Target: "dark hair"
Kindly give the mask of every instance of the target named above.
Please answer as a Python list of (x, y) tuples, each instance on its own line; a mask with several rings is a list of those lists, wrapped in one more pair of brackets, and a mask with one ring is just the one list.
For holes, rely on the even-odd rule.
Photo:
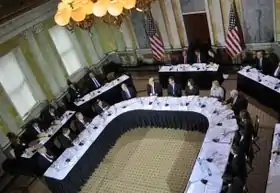
[(18, 138), (16, 134), (12, 132), (8, 132), (7, 135), (7, 136), (9, 140), (12, 144), (16, 143)]
[(171, 77), (167, 78), (174, 81), (175, 80), (173, 76), (169, 76)]
[(240, 119), (244, 119), (249, 122), (253, 121), (251, 119), (251, 117), (248, 111), (244, 109), (245, 110), (241, 110), (239, 114), (240, 118)]
[(67, 80), (67, 84), (69, 87), (72, 83), (73, 84), (68, 78)]

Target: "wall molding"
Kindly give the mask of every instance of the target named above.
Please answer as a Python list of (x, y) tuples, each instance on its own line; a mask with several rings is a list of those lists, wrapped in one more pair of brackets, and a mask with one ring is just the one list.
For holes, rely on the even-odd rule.
[(55, 13), (57, 5), (57, 0), (51, 0), (46, 3), (33, 9), (14, 18), (0, 25), (1, 30), (0, 33), (0, 44), (1, 44), (16, 36), (26, 30), (47, 19), (53, 16)]

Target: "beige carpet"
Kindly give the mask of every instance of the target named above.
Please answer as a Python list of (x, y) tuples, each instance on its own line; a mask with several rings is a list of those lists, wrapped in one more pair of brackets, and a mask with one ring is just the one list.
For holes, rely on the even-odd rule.
[(126, 133), (120, 138), (118, 140), (115, 146), (109, 151), (104, 160), (92, 175), (82, 189), (81, 193), (147, 193), (182, 193), (188, 181), (194, 162), (200, 149), (204, 134), (197, 132), (190, 132), (179, 130), (155, 128), (139, 128)]

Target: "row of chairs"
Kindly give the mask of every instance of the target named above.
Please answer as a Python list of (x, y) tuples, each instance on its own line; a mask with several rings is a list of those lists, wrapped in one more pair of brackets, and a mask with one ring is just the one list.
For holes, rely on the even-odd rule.
[[(260, 147), (258, 143), (259, 139), (260, 121), (259, 117), (257, 114), (256, 116), (253, 129), (252, 139), (249, 152), (250, 150), (251, 154), (246, 156), (246, 160), (247, 174), (248, 175), (254, 170), (253, 165), (253, 161), (256, 155), (260, 150)], [(244, 183), (239, 177), (234, 177), (231, 183), (227, 184), (227, 186), (222, 188), (225, 190), (222, 192), (231, 193), (248, 193), (247, 178)]]

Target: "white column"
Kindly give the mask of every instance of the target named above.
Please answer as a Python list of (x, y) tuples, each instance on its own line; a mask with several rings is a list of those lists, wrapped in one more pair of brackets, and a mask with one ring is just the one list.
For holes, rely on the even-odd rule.
[(158, 1), (153, 1), (151, 5), (151, 12), (154, 19), (156, 23), (160, 33), (165, 48), (169, 49), (171, 48), (167, 32), (166, 27), (164, 24), (164, 18), (161, 10), (160, 5)]
[(91, 36), (92, 42), (99, 57), (100, 58), (102, 59), (105, 55), (102, 47), (101, 46), (97, 32), (94, 26), (91, 29)]
[(212, 25), (211, 20), (212, 22), (210, 13), (209, 9), (208, 0), (205, 0), (205, 7), (206, 13), (208, 24), (209, 31), (210, 35), (211, 45), (212, 45), (216, 44), (214, 43), (214, 39)]
[(168, 38), (171, 39), (172, 37), (171, 45), (172, 43), (173, 48), (180, 48), (182, 47), (180, 42), (179, 35), (178, 33), (176, 24), (175, 19), (174, 13), (172, 7), (172, 0), (163, 0), (167, 13), (167, 19), (168, 25), (167, 25), (169, 28), (171, 37)]
[(126, 46), (126, 51), (132, 51), (134, 48), (133, 37), (131, 33), (131, 31), (129, 27), (129, 23), (127, 23), (131, 21), (126, 18), (125, 18), (122, 23), (120, 27), (120, 29), (123, 35), (125, 44)]
[(211, 22), (210, 22), (212, 25), (214, 40), (214, 42), (216, 46), (224, 46), (225, 44), (225, 35), (224, 30), (223, 19), (222, 15), (221, 8), (220, 0), (208, 0), (208, 4), (209, 8)]
[[(37, 42), (32, 33), (31, 32), (27, 39), (28, 42), (34, 59), (38, 65), (41, 70), (48, 85), (44, 85), (44, 86), (49, 87), (52, 92), (55, 96), (59, 94), (60, 93), (60, 89), (59, 85), (56, 80), (54, 76), (54, 74), (51, 67), (50, 66), (44, 58), (40, 49)], [(36, 31), (35, 33), (40, 33), (40, 31)]]
[(44, 45), (44, 47), (40, 47), (40, 52), (41, 52), (44, 59), (47, 63), (47, 66), (55, 78), (56, 82), (58, 85), (60, 89), (60, 91), (64, 91), (66, 87), (66, 80), (64, 70), (62, 66), (60, 65), (59, 58), (57, 58), (54, 52), (56, 51), (54, 50), (52, 50), (52, 46), (49, 44), (52, 44), (51, 40), (51, 38), (49, 42), (46, 38), (46, 35), (48, 35), (48, 31), (44, 31), (37, 34), (37, 39), (38, 45)]
[(85, 45), (87, 50), (90, 55), (90, 57), (92, 64), (97, 64), (100, 60), (101, 59), (99, 55), (98, 55), (96, 50), (93, 44), (91, 39), (90, 34), (89, 32), (84, 30), (80, 30), (81, 36), (84, 42), (84, 46)]

